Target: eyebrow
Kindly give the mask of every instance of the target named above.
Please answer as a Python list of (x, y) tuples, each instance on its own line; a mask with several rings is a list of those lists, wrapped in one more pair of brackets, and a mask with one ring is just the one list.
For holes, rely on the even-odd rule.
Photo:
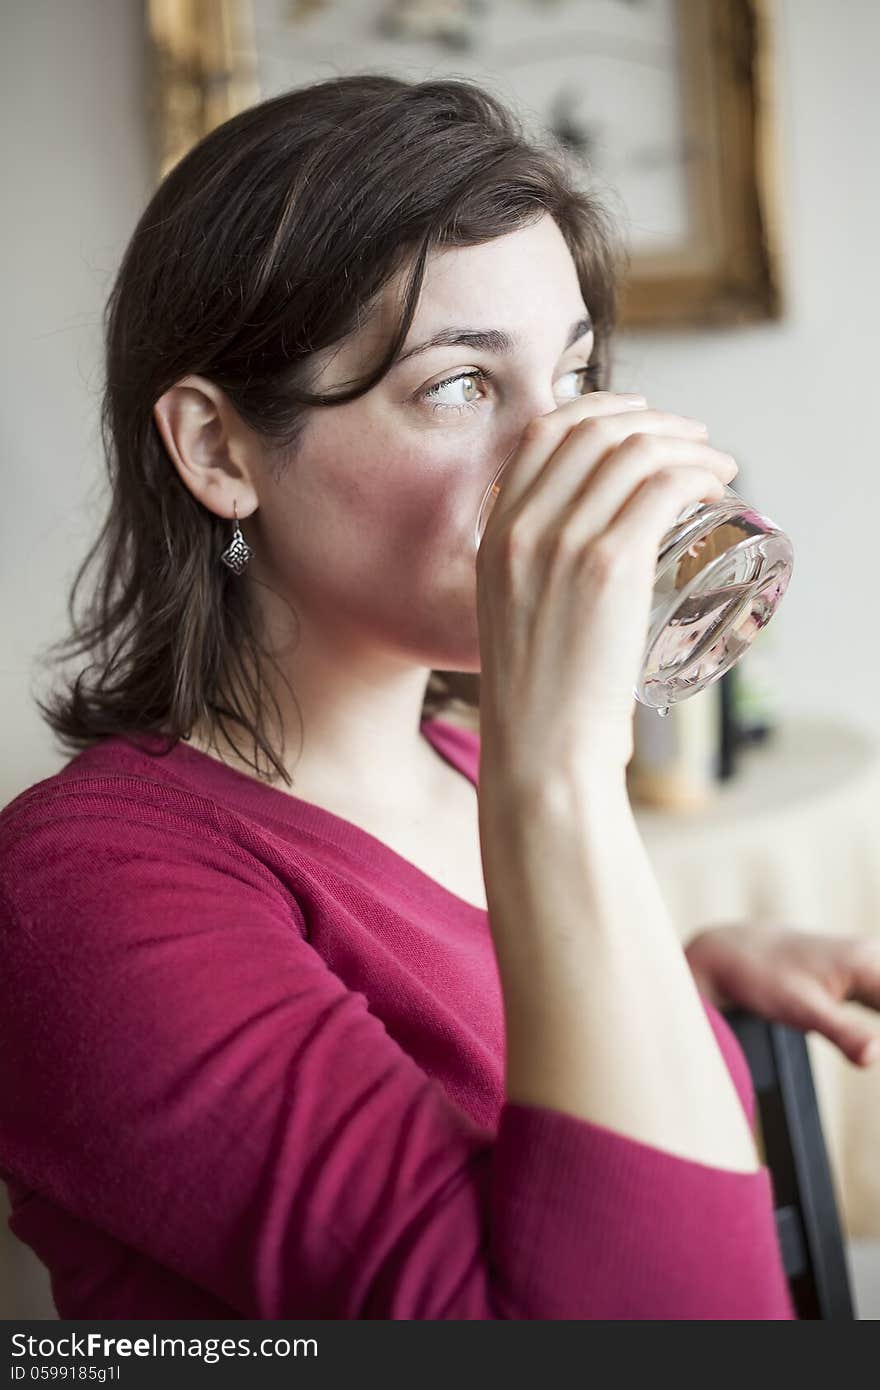
[[(465, 327), (449, 327), (440, 330), (428, 339), (407, 349), (394, 362), (395, 367), (415, 356), (436, 347), (447, 346), (464, 346), (498, 355), (509, 355), (522, 341), (521, 336), (497, 329), (480, 329)], [(572, 324), (564, 351), (593, 329), (592, 319), (587, 315)]]

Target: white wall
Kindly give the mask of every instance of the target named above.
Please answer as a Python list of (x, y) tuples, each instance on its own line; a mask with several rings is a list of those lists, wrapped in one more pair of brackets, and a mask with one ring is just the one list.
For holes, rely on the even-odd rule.
[(101, 313), (114, 271), (152, 184), (141, 4), (132, 0), (5, 0), (2, 15), (2, 102), (4, 215), (0, 221), (0, 294), (4, 323), (0, 377), (0, 609), (3, 621), (0, 692), (5, 725), (0, 770), (0, 805), (26, 785), (55, 771), (64, 760), (52, 747), (52, 735), (29, 699), (31, 656), (39, 645), (64, 633), (67, 589), (97, 522), (96, 495), (103, 474), (98, 434), (98, 397), (101, 381)]
[[(629, 336), (620, 343), (618, 385), (641, 387), (659, 406), (700, 416), (709, 423), (713, 441), (739, 457), (752, 501), (789, 529), (796, 546), (796, 574), (771, 632), (783, 710), (835, 713), (880, 734), (876, 512), (880, 503), (880, 447), (875, 419), (880, 301), (877, 249), (880, 244), (880, 112), (876, 68), (880, 44), (880, 6), (872, 0), (841, 0), (832, 20), (824, 0), (783, 0), (779, 6), (778, 101), (786, 198), (788, 317), (778, 324), (711, 332)], [(19, 0), (4, 7), (4, 187), (6, 198), (0, 278), (7, 329), (2, 350), (3, 431), (0, 560), (4, 629), (0, 685), (6, 724), (0, 780), (0, 803), (62, 763), (29, 697), (32, 653), (63, 630), (67, 587), (97, 520), (96, 497), (102, 474), (97, 417), (101, 367), (100, 315), (115, 266), (152, 185), (140, 3), (135, 0)]]

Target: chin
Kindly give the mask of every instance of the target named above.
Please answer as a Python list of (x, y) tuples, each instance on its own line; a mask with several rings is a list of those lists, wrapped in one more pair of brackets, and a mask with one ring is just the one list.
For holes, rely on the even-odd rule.
[(465, 643), (461, 640), (464, 621), (457, 634), (458, 640), (454, 643), (447, 644), (444, 651), (438, 651), (435, 658), (430, 664), (433, 669), (474, 674), (479, 674), (481, 669), (481, 656), (478, 633), (475, 628), (472, 642)]

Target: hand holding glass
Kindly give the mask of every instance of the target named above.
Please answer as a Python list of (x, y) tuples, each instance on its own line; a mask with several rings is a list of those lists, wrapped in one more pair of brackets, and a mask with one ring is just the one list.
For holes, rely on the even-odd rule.
[[(633, 692), (638, 701), (665, 716), (669, 706), (708, 687), (734, 665), (771, 618), (787, 588), (794, 562), (791, 540), (772, 520), (754, 510), (727, 484), (721, 500), (696, 503), (685, 509), (663, 537), (659, 550), (647, 636), (640, 678)], [(475, 542), (478, 547), (492, 506), (501, 489), (500, 478), (507, 464), (505, 459), (483, 496), (476, 521)]]

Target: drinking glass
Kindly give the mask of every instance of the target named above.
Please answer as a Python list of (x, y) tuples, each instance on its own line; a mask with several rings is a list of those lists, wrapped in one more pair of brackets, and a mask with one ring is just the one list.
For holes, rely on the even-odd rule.
[[(708, 687), (740, 659), (759, 631), (767, 625), (787, 589), (793, 566), (793, 547), (789, 538), (772, 519), (756, 511), (727, 484), (722, 499), (692, 504), (683, 510), (662, 539), (659, 549), (647, 636), (638, 683), (633, 692), (639, 702), (666, 716), (670, 706)], [(491, 508), (501, 489), (499, 480), (511, 455), (507, 455), (481, 500), (475, 530), (475, 544), (478, 549)]]

